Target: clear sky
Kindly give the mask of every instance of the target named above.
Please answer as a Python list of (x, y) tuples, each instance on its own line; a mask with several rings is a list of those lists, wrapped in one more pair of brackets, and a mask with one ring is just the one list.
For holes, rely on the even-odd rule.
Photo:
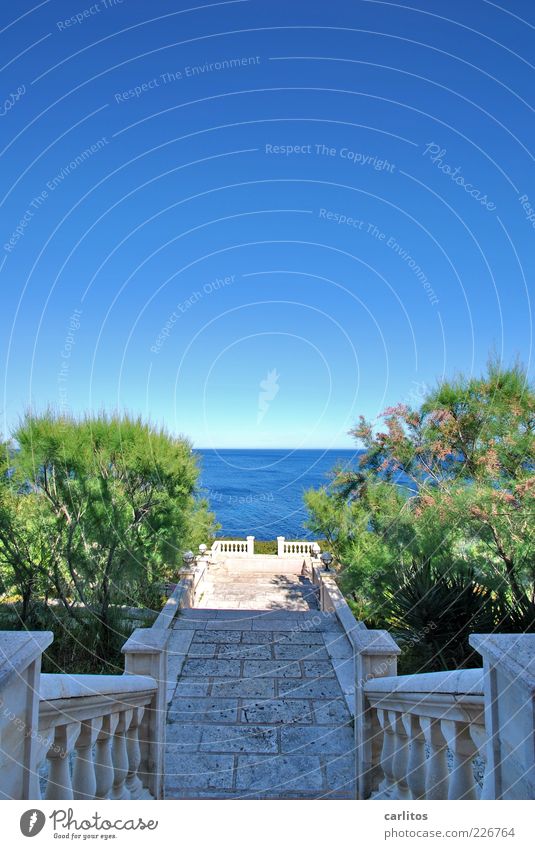
[(414, 0), (406, 4), (374, 0), (189, 2), (14, 0), (0, 10), (1, 290), (2, 431), (8, 432), (24, 409), (50, 405), (75, 413), (92, 408), (129, 409), (190, 437), (197, 447), (344, 447), (352, 444), (347, 432), (359, 413), (372, 417), (396, 401), (414, 401), (444, 373), (481, 371), (491, 351), (509, 362), (518, 354), (531, 370), (531, 306), (535, 259), (534, 78), (535, 9), (531, 0)]

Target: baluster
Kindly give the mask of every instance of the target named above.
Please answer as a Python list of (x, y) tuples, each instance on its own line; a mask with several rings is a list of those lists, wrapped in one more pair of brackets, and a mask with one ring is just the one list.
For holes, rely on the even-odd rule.
[(407, 769), (407, 782), (412, 799), (426, 799), (425, 782), (425, 769), (426, 765), (425, 742), (419, 716), (414, 714), (404, 714), (402, 718), (410, 742)]
[(447, 761), (447, 745), (440, 724), (440, 720), (426, 717), (420, 717), (420, 721), (426, 742), (430, 751), (426, 766), (425, 793), (425, 798), (430, 800), (448, 799), (449, 771)]
[[(40, 800), (43, 798), (41, 791), (41, 768), (46, 760), (48, 752), (54, 740), (55, 728), (48, 727), (47, 729), (40, 728), (34, 742), (36, 748), (35, 753), (35, 771), (31, 777), (29, 799)], [(46, 780), (48, 782), (48, 774)]]
[(481, 790), (478, 794), (479, 798), (485, 800), (493, 798), (491, 787), (490, 776), (488, 772), (488, 760), (487, 756), (488, 738), (487, 732), (484, 724), (480, 724), (473, 722), (469, 728), (470, 734), (480, 757), (483, 762), (483, 781)]
[(145, 709), (144, 707), (138, 707), (133, 710), (132, 719), (127, 734), (127, 738), (128, 772), (126, 780), (126, 785), (131, 799), (135, 799), (140, 798), (144, 790), (143, 783), (139, 777), (138, 772), (141, 760), (141, 753), (139, 739), (139, 730)]
[(383, 742), (381, 754), (381, 766), (384, 776), (379, 788), (376, 798), (382, 798), (389, 799), (396, 798), (395, 791), (395, 781), (393, 769), (393, 762), (395, 750), (395, 739), (388, 712), (389, 711), (378, 709), (377, 715), (383, 731)]
[(114, 777), (114, 771), (111, 750), (111, 745), (114, 733), (119, 720), (119, 714), (112, 714), (103, 717), (102, 727), (96, 742), (95, 766), (96, 784), (96, 799), (109, 799)]
[(409, 751), (408, 746), (408, 737), (402, 719), (402, 715), (396, 711), (389, 712), (391, 725), (394, 733), (394, 753), (392, 767), (396, 789), (396, 798), (402, 800), (411, 798), (407, 781), (407, 768)]
[(80, 730), (80, 723), (74, 722), (56, 726), (53, 743), (47, 753), (47, 758), (49, 762), (48, 780), (46, 788), (45, 799), (50, 800), (73, 800), (73, 792), (69, 759)]
[(113, 788), (112, 786), (111, 798), (115, 800), (122, 800), (130, 798), (125, 783), (128, 772), (128, 758), (126, 744), (126, 732), (132, 719), (132, 709), (127, 711), (122, 711), (119, 715), (119, 721), (116, 727), (112, 745), (112, 755), (114, 771)]
[(73, 770), (73, 799), (94, 799), (96, 794), (96, 782), (95, 767), (93, 759), (93, 749), (102, 725), (102, 718), (93, 718), (82, 723), (79, 736), (76, 742), (76, 755)]
[(469, 731), (469, 724), (452, 720), (442, 720), (441, 723), (443, 732), (453, 756), (453, 763), (449, 785), (448, 799), (455, 799), (472, 800), (477, 798), (473, 773), (472, 763), (473, 757), (478, 753)]

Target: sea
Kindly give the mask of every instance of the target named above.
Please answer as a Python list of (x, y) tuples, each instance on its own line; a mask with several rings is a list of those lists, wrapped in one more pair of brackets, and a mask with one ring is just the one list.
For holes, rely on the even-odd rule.
[(252, 534), (257, 540), (269, 540), (281, 535), (289, 539), (305, 539), (314, 537), (305, 527), (307, 514), (302, 496), (306, 490), (328, 484), (332, 470), (337, 466), (346, 469), (357, 468), (360, 450), (348, 449), (196, 449), (201, 469), (200, 481), (201, 495), (207, 498), (221, 528), (218, 537), (244, 537)]

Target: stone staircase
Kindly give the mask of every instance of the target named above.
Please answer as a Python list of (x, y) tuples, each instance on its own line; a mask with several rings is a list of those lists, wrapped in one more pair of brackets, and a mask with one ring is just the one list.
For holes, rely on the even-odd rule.
[(318, 608), (316, 589), (309, 579), (303, 575), (303, 557), (287, 558), (283, 559), (276, 556), (257, 556), (237, 559), (227, 558), (212, 565), (203, 586), (202, 594), (196, 602), (196, 607), (212, 609), (284, 609), (294, 611), (304, 611)]
[(168, 649), (172, 671), (169, 695), (165, 773), (167, 798), (355, 799), (355, 775), (353, 709), (353, 662), (350, 644), (334, 615), (314, 610), (195, 608), (184, 610), (175, 623)]

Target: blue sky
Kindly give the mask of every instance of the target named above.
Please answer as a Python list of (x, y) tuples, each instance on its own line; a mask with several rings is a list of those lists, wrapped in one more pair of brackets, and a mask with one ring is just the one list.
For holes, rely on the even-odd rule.
[(395, 401), (414, 401), (444, 373), (481, 371), (491, 351), (509, 363), (518, 354), (531, 370), (531, 295), (534, 273), (535, 173), (533, 165), (533, 6), (525, 0), (507, 2), (422, 0), (409, 4), (355, 0), (318, 4), (254, 0), (206, 4), (101, 0), (95, 3), (21, 0), (2, 6), (0, 28), (2, 49), (0, 286), (1, 290), (2, 431), (9, 432), (24, 409), (52, 405), (71, 413), (100, 408), (133, 410), (190, 437), (197, 447), (350, 447), (348, 430), (360, 412), (372, 418)]

